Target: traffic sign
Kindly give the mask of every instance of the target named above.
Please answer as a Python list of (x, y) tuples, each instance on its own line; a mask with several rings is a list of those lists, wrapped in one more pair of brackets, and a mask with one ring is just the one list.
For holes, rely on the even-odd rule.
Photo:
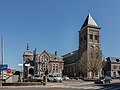
[(0, 65), (0, 70), (8, 70), (8, 65), (6, 64), (2, 65)]
[(11, 69), (9, 68), (8, 67), (7, 73), (11, 73)]

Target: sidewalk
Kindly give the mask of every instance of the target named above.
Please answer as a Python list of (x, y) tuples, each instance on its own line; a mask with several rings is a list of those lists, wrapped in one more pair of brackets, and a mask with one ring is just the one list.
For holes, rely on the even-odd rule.
[(111, 83), (120, 83), (120, 79), (112, 79)]
[[(52, 82), (53, 83), (49, 82), (48, 81), (47, 85), (42, 85), (28, 86), (1, 86), (0, 88), (30, 88), (34, 87), (39, 88), (64, 88), (77, 87), (84, 86), (89, 85), (87, 86), (95, 85), (94, 82), (88, 82), (82, 81), (84, 82), (64, 82), (60, 83)], [(120, 80), (118, 79), (114, 79), (110, 82), (113, 83), (120, 83)]]
[(93, 82), (61, 82), (63, 83), (51, 82), (53, 83), (48, 82), (47, 85), (42, 85), (28, 86), (1, 86), (0, 88), (29, 88), (33, 87), (46, 88), (55, 88), (60, 87), (58, 88), (63, 88), (76, 87), (81, 85), (85, 86), (83, 85), (90, 85), (95, 83)]
[(94, 82), (65, 82), (61, 83), (49, 83), (45, 86), (54, 87), (67, 87), (76, 86), (80, 86), (83, 85), (81, 86), (88, 85), (94, 85)]

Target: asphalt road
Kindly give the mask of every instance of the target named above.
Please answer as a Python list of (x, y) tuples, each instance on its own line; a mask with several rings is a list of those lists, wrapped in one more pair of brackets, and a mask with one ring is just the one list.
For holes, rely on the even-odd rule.
[(97, 85), (95, 86), (101, 87), (98, 89), (103, 90), (120, 90), (120, 83), (113, 83), (109, 84)]
[(64, 87), (56, 87), (58, 88), (55, 87), (51, 87), (53, 88), (49, 87), (51, 88), (47, 87), (17, 87), (11, 88), (13, 87), (9, 88), (10, 87), (6, 88), (0, 88), (0, 90), (120, 90), (120, 83), (113, 83), (109, 84), (97, 85), (91, 85), (81, 86), (77, 87), (79, 86), (75, 87), (74, 86), (72, 87), (66, 87), (68, 88)]

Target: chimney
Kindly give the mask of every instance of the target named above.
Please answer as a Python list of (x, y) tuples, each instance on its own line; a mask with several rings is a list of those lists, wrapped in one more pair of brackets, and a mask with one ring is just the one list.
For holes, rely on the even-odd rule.
[(57, 56), (57, 51), (55, 51), (55, 56)]

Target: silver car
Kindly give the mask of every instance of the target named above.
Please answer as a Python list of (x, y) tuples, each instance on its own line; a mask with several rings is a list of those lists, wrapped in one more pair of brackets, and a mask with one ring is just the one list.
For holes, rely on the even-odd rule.
[(58, 76), (49, 75), (47, 79), (49, 81), (58, 82), (62, 82), (63, 81), (62, 77)]

